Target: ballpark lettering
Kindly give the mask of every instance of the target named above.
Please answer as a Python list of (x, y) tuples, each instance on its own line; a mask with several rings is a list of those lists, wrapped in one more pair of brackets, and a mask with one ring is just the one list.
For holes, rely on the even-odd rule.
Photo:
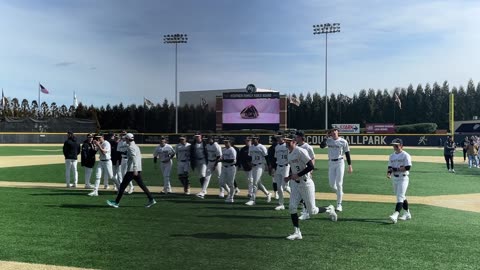
[[(349, 144), (350, 145), (387, 145), (387, 144), (386, 140), (387, 136), (358, 136), (352, 135), (348, 136), (340, 136), (343, 137)], [(319, 135), (317, 136), (306, 136), (306, 142), (309, 144), (314, 144), (312, 145), (320, 144), (324, 138), (324, 136)]]

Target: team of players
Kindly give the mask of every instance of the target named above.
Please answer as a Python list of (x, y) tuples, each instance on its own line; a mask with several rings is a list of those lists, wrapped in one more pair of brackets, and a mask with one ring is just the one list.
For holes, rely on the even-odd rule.
[[(237, 167), (241, 167), (247, 173), (249, 200), (244, 204), (251, 206), (255, 204), (258, 189), (262, 190), (267, 198), (267, 202), (271, 201), (272, 194), (266, 189), (261, 180), (263, 172), (267, 169), (273, 180), (273, 188), (278, 204), (274, 210), (284, 210), (284, 190), (290, 193), (289, 209), (294, 227), (294, 233), (286, 238), (291, 240), (303, 239), (299, 228), (299, 220), (309, 219), (311, 215), (315, 215), (319, 213), (327, 213), (333, 222), (337, 220), (337, 212), (342, 212), (344, 164), (344, 156), (348, 164), (348, 172), (353, 173), (348, 142), (339, 136), (338, 130), (334, 129), (328, 132), (325, 140), (320, 144), (321, 148), (328, 147), (329, 170), (329, 183), (331, 187), (337, 194), (337, 205), (336, 210), (332, 205), (325, 207), (316, 207), (315, 202), (315, 186), (310, 172), (314, 169), (315, 157), (312, 147), (305, 142), (303, 132), (298, 132), (294, 135), (285, 136), (281, 134), (272, 137), (272, 145), (268, 151), (260, 142), (257, 136), (246, 137), (245, 146), (241, 151), (233, 145), (233, 141), (228, 138), (221, 139), (226, 147), (222, 149), (212, 136), (205, 140), (200, 133), (195, 134), (193, 144), (187, 143), (185, 137), (180, 137), (175, 149), (167, 143), (166, 138), (162, 137), (153, 154), (154, 164), (159, 160), (164, 184), (162, 194), (172, 193), (170, 174), (173, 164), (172, 159), (177, 156), (177, 168), (178, 178), (182, 184), (186, 195), (190, 195), (189, 167), (197, 171), (200, 177), (201, 191), (195, 195), (201, 199), (206, 195), (211, 177), (216, 171), (220, 190), (219, 197), (224, 198), (226, 203), (233, 203), (235, 195), (240, 193), (235, 181)], [(107, 189), (108, 180), (114, 181), (115, 189), (120, 189), (122, 177), (126, 172), (122, 167), (128, 162), (122, 162), (126, 157), (125, 148), (128, 148), (125, 138), (126, 131), (112, 139), (119, 158), (113, 159), (111, 143), (98, 134), (93, 142), (91, 133), (82, 146), (82, 166), (85, 166), (86, 173), (85, 188), (91, 188), (90, 180), (93, 164), (87, 164), (88, 156), (84, 152), (94, 156), (97, 150), (100, 154), (100, 160), (96, 169), (96, 180), (92, 191), (88, 196), (98, 196), (98, 192), (102, 171), (104, 172), (104, 184)], [(397, 196), (397, 205), (394, 213), (390, 218), (394, 224), (399, 219), (407, 220), (411, 218), (405, 194), (408, 183), (408, 172), (401, 174), (402, 179), (394, 179), (394, 191)], [(303, 206), (302, 216), (298, 217), (297, 210), (299, 205)], [(406, 211), (402, 217), (398, 218), (399, 213), (402, 208)], [(132, 193), (134, 189), (132, 185), (126, 194)], [(405, 166), (409, 169), (412, 161), (408, 161)], [(390, 159), (389, 166), (390, 178), (392, 168)], [(394, 142), (397, 151), (398, 142)], [(111, 160), (116, 160), (113, 166)], [(122, 192), (126, 188), (122, 186)]]

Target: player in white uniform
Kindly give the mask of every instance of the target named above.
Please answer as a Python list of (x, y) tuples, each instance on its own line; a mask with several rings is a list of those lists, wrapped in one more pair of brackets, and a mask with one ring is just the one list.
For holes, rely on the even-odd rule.
[[(207, 167), (205, 179), (205, 183), (203, 184), (202, 191), (207, 191), (211, 178), (214, 172), (218, 173), (217, 174), (218, 181), (220, 187), (220, 175), (222, 169), (220, 160), (222, 153), (222, 149), (220, 145), (216, 142), (213, 136), (208, 137), (208, 143), (206, 144), (207, 158), (208, 164), (207, 162)], [(219, 195), (220, 198), (224, 198), (225, 194), (223, 188), (219, 187), (220, 190)]]
[(160, 143), (154, 151), (153, 155), (154, 163), (156, 164), (158, 159), (160, 159), (160, 166), (163, 177), (163, 182), (164, 186), (162, 191), (159, 193), (163, 194), (167, 194), (172, 192), (170, 180), (170, 175), (173, 163), (172, 159), (175, 155), (175, 152), (172, 146), (166, 143), (166, 137), (160, 137)]
[[(122, 177), (120, 181), (121, 182), (123, 182), (123, 178), (127, 172), (127, 165), (128, 159), (127, 155), (128, 147), (129, 147), (127, 142), (125, 136), (128, 133), (124, 130), (123, 130), (120, 135), (120, 140), (117, 145), (117, 151), (121, 153), (121, 159), (120, 168)], [(126, 188), (126, 194), (130, 194), (133, 193), (134, 189), (133, 181), (131, 181), (127, 190)]]
[(180, 181), (184, 189), (184, 195), (190, 195), (190, 185), (188, 177), (190, 164), (190, 148), (191, 144), (187, 142), (185, 136), (179, 136), (179, 142), (176, 146), (177, 164), (177, 173)]
[(87, 195), (92, 196), (98, 196), (98, 191), (101, 177), (103, 172), (107, 174), (108, 178), (114, 182), (118, 189), (120, 185), (117, 181), (113, 176), (113, 173), (111, 157), (111, 146), (109, 142), (105, 140), (102, 135), (96, 135), (94, 142), (98, 150), (100, 159), (97, 164), (96, 171), (96, 178), (95, 183), (94, 190)]
[(289, 183), (283, 180), (289, 175), (290, 168), (288, 162), (288, 149), (284, 140), (284, 136), (280, 134), (277, 138), (277, 145), (275, 148), (275, 154), (274, 156), (276, 160), (276, 168), (274, 174), (274, 181), (277, 185), (278, 193), (278, 206), (275, 207), (275, 210), (285, 210), (284, 201), (284, 186)]
[(353, 171), (351, 163), (350, 152), (348, 142), (344, 139), (339, 136), (338, 129), (334, 128), (327, 133), (327, 138), (321, 142), (320, 147), (323, 148), (328, 147), (329, 171), (329, 183), (331, 188), (336, 192), (337, 198), (337, 206), (336, 210), (340, 212), (343, 210), (342, 204), (343, 198), (343, 182), (345, 167), (343, 154), (344, 156), (344, 153), (347, 160), (348, 166), (348, 173), (352, 173)]
[[(406, 196), (406, 192), (408, 187), (409, 181), (409, 172), (412, 165), (411, 156), (407, 152), (403, 151), (403, 141), (398, 138), (393, 140), (391, 144), (392, 144), (395, 152), (390, 155), (388, 165), (387, 178), (389, 179), (393, 177), (392, 181), (393, 185), (393, 189), (396, 196), (397, 202), (395, 208), (395, 212), (389, 217), (391, 221), (395, 224), (397, 221), (397, 219), (404, 220), (411, 220), (411, 214), (409, 210), (408, 203)], [(404, 211), (403, 215), (399, 217), (402, 207)]]
[(251, 136), (252, 144), (249, 149), (249, 155), (252, 159), (252, 166), (253, 188), (252, 195), (249, 201), (244, 204), (251, 206), (255, 204), (256, 194), (259, 187), (264, 192), (267, 197), (267, 202), (271, 202), (271, 193), (266, 189), (261, 180), (261, 177), (263, 173), (265, 164), (266, 163), (267, 149), (263, 145), (259, 143), (259, 137), (255, 136)]
[[(297, 146), (306, 150), (310, 159), (311, 159), (313, 165), (315, 166), (315, 156), (314, 151), (312, 146), (305, 142), (305, 136), (304, 132), (299, 130), (295, 134), (295, 140), (297, 144)], [(303, 201), (302, 204), (303, 206), (301, 216), (298, 218), (301, 220), (306, 220), (310, 218), (310, 216), (307, 210), (306, 206)], [(315, 191), (315, 184), (313, 181), (313, 187)]]
[(288, 162), (290, 166), (290, 175), (284, 179), (291, 182), (291, 192), (289, 208), (294, 229), (294, 233), (288, 236), (287, 239), (291, 240), (302, 239), (302, 235), (299, 226), (299, 218), (297, 212), (298, 206), (301, 200), (303, 200), (310, 215), (315, 215), (319, 213), (327, 213), (332, 221), (337, 221), (337, 216), (334, 208), (331, 204), (327, 207), (316, 207), (315, 202), (315, 190), (311, 176), (311, 172), (314, 168), (312, 161), (305, 149), (298, 147), (296, 142), (291, 134), (285, 138), (288, 149)]
[(235, 188), (234, 183), (236, 172), (236, 163), (237, 153), (235, 149), (231, 145), (230, 139), (224, 139), (225, 148), (222, 151), (222, 156), (220, 160), (222, 163), (222, 169), (220, 177), (220, 184), (224, 189), (228, 191), (228, 195), (225, 202), (230, 203), (234, 203)]
[(208, 155), (206, 149), (206, 143), (202, 139), (202, 135), (199, 133), (195, 133), (193, 142), (190, 147), (190, 158), (192, 170), (196, 170), (200, 177), (200, 186), (202, 189), (196, 196), (203, 199), (206, 194), (207, 194), (207, 190), (203, 190), (204, 185), (206, 176), (207, 164), (207, 157)]

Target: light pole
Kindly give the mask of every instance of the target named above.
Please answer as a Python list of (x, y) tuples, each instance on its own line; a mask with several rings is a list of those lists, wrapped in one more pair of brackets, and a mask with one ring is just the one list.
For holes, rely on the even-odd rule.
[(181, 43), (187, 43), (188, 39), (187, 34), (177, 34), (179, 33), (175, 34), (164, 35), (164, 43), (167, 44), (175, 44), (175, 133), (178, 134), (178, 97), (177, 78), (177, 58), (178, 44)]
[(340, 32), (340, 23), (335, 23), (331, 24), (329, 23), (325, 23), (327, 24), (313, 25), (313, 33), (314, 35), (321, 34), (325, 34), (325, 130), (328, 130), (328, 105), (327, 86), (327, 60), (328, 44), (327, 42), (329, 33), (333, 33)]

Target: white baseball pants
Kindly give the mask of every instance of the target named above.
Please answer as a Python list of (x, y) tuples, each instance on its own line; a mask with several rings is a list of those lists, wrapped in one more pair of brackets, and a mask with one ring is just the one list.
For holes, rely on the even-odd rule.
[(297, 213), (297, 209), (300, 202), (302, 198), (307, 208), (307, 210), (310, 215), (318, 213), (317, 208), (315, 204), (315, 188), (313, 180), (307, 177), (306, 182), (303, 178), (306, 177), (304, 176), (300, 178), (298, 183), (293, 180), (290, 180), (291, 194), (290, 193), (289, 211), (291, 215)]
[(163, 177), (163, 182), (164, 186), (163, 191), (166, 192), (171, 192), (170, 173), (171, 175), (172, 164), (173, 164), (172, 160), (167, 161), (169, 162), (160, 162), (160, 167)]
[[(222, 164), (223, 163), (219, 162), (215, 165), (215, 162), (208, 162), (207, 168), (206, 170), (205, 181), (203, 186), (202, 189), (203, 192), (206, 193), (209, 185), (209, 183), (214, 172), (216, 171), (217, 173), (218, 180), (220, 186), (220, 177), (222, 169)], [(223, 191), (221, 185), (220, 187), (220, 192)]]
[[(123, 182), (124, 177), (127, 172), (127, 168), (128, 158), (124, 157), (122, 157), (121, 163), (120, 168), (121, 166), (121, 173), (122, 177), (120, 181), (120, 183)], [(133, 182), (134, 181), (130, 181), (129, 185), (131, 190), (134, 187)]]
[(277, 184), (279, 201), (278, 200), (279, 205), (283, 205), (284, 203), (284, 187), (285, 183), (284, 178), (288, 176), (290, 166), (288, 164), (286, 165), (277, 165), (274, 176), (274, 182)]
[(87, 186), (91, 186), (91, 182), (90, 181), (93, 170), (93, 168), (91, 168), (85, 167), (85, 185)]
[(99, 187), (101, 179), (102, 173), (102, 172), (105, 173), (108, 178), (108, 179), (112, 179), (115, 183), (117, 185), (117, 189), (119, 186), (120, 185), (114, 181), (116, 180), (113, 180), (113, 172), (112, 164), (111, 160), (106, 160), (108, 161), (99, 161), (97, 162), (96, 173), (96, 177), (94, 190), (98, 192)]
[(74, 175), (73, 174), (74, 184), (77, 185), (78, 183), (78, 175), (77, 164), (77, 160), (73, 159), (65, 159), (66, 171), (65, 169), (66, 184), (69, 185), (70, 183), (70, 174), (72, 170)]
[(236, 172), (237, 169), (235, 165), (224, 165), (221, 172), (220, 179), (220, 186), (224, 188), (228, 193), (228, 197), (233, 199), (234, 197), (235, 190), (234, 183)]
[(396, 196), (397, 202), (399, 202), (403, 203), (406, 198), (406, 193), (408, 186), (409, 182), (409, 178), (407, 174), (407, 176), (403, 176), (403, 174), (399, 174), (398, 178), (397, 176), (392, 175), (393, 190)]
[(345, 160), (341, 159), (337, 161), (334, 161), (330, 160), (329, 163), (329, 184), (332, 189), (336, 192), (337, 198), (337, 204), (341, 204), (343, 200), (343, 181), (345, 168), (344, 161)]

